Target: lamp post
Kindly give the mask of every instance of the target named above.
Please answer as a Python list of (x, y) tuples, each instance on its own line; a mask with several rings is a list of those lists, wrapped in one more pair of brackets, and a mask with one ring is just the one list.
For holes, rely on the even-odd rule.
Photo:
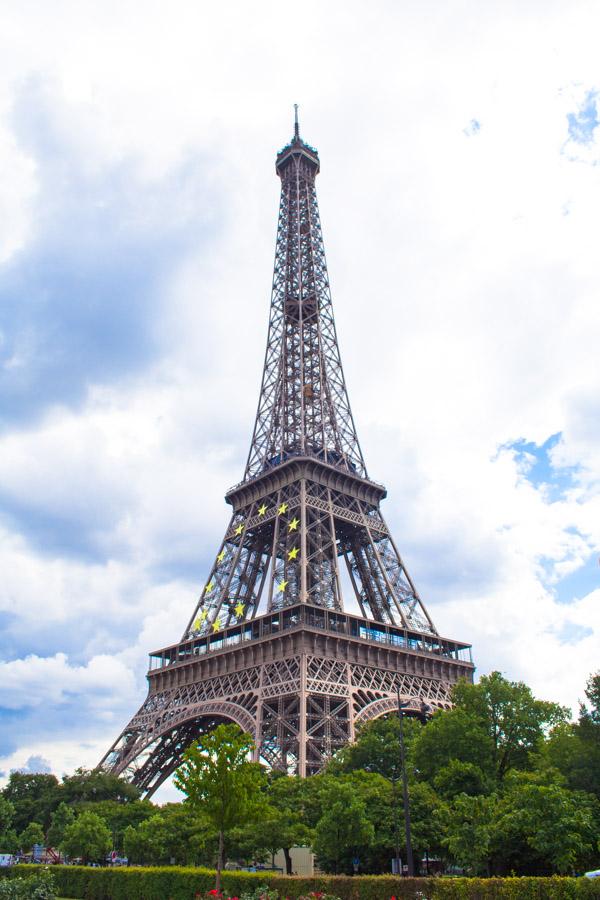
[[(403, 709), (410, 705), (410, 701), (402, 701), (400, 695), (400, 688), (397, 684), (397, 698), (399, 722), (399, 733), (403, 788), (403, 800), (405, 828), (407, 873), (409, 877), (414, 876), (414, 865), (411, 840), (411, 828), (407, 772), (405, 762), (405, 753), (403, 723)], [(431, 707), (424, 702), (421, 702), (420, 711), (417, 715), (420, 720), (425, 723), (427, 715), (431, 713)]]
[(408, 705), (408, 701), (401, 701), (400, 694), (400, 689), (398, 685), (397, 690), (398, 711), (400, 731), (400, 745), (403, 791), (403, 800), (405, 827), (407, 873), (409, 877), (414, 876), (414, 867), (412, 851), (409, 800), (407, 775), (405, 761), (405, 753), (403, 723), (403, 709)]

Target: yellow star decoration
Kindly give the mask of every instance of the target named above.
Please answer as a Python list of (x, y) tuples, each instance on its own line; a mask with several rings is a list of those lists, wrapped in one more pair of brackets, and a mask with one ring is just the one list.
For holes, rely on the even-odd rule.
[(192, 627), (194, 631), (198, 631), (200, 629), (201, 625), (201, 620), (200, 618), (196, 618), (194, 622)]
[(295, 547), (289, 551), (288, 554), (288, 559), (289, 561), (294, 560), (297, 558), (299, 551), (299, 547)]
[(284, 502), (281, 504), (278, 509), (278, 514), (282, 514), (286, 512), (288, 508), (288, 504)]
[(258, 510), (259, 517), (265, 515), (267, 508), (266, 504), (263, 503), (259, 509)]
[(299, 520), (298, 519), (294, 517), (294, 518), (289, 524), (289, 531), (296, 531), (299, 524)]
[(211, 580), (207, 585), (205, 589), (205, 593), (208, 595), (209, 594), (213, 591), (215, 584), (214, 586), (214, 581)]
[(225, 549), (223, 548), (217, 557), (217, 561), (220, 563), (222, 562), (225, 556)]
[(237, 535), (241, 535), (242, 532), (244, 527), (243, 524), (240, 524), (235, 530), (235, 534)]
[(213, 622), (212, 626), (213, 630), (215, 633), (219, 631), (221, 626), (219, 618)]
[(237, 617), (241, 617), (243, 615), (245, 607), (243, 603), (240, 602), (239, 601), (235, 607), (235, 612)]
[(278, 592), (284, 592), (288, 583), (288, 581), (284, 580), (279, 584), (277, 588)]
[(202, 623), (207, 617), (207, 612), (206, 610), (202, 610), (199, 614), (199, 618)]

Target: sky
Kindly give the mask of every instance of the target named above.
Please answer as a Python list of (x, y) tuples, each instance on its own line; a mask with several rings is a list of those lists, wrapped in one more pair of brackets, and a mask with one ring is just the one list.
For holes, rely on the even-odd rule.
[(478, 676), (496, 670), (577, 712), (587, 678), (600, 666), (600, 411), (598, 217), (600, 206), (600, 11), (596, 2), (432, 2), (428, 0), (306, 0), (301, 8), (268, 2), (115, 2), (3, 0), (0, 11), (0, 583), (0, 780), (13, 770), (67, 772), (97, 763), (144, 699), (147, 652), (180, 639), (230, 517), (222, 496), (243, 474), (256, 408), (266, 337), (279, 190), (274, 155), (292, 136), (294, 102), (300, 104), (300, 134), (321, 153), (318, 193), (340, 346), (353, 411), (369, 474), (389, 489), (382, 508), (405, 563), (441, 634), (472, 643)]

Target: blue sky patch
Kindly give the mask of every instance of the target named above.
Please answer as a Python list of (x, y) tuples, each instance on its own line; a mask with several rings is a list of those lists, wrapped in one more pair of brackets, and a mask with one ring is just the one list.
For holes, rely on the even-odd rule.
[(598, 555), (594, 553), (588, 559), (585, 564), (561, 579), (551, 587), (559, 603), (567, 604), (583, 597), (595, 590), (600, 589), (600, 567)]
[(599, 123), (597, 103), (598, 91), (592, 89), (586, 93), (585, 97), (578, 110), (574, 113), (567, 114), (568, 130), (570, 139), (579, 144), (587, 145), (594, 140), (594, 132)]
[(551, 460), (551, 451), (559, 442), (562, 436), (562, 432), (557, 432), (549, 437), (540, 445), (522, 438), (502, 445), (501, 450), (507, 449), (513, 452), (523, 478), (529, 482), (537, 489), (544, 486), (549, 501), (553, 502), (562, 498), (565, 492), (573, 486), (573, 477), (579, 467), (553, 467)]

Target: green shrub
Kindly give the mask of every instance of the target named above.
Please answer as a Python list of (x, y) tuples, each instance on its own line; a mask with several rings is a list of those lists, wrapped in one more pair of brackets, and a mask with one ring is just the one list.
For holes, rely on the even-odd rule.
[(50, 871), (36, 866), (35, 871), (22, 874), (18, 870), (12, 870), (16, 876), (0, 880), (0, 900), (55, 900), (56, 894), (55, 881)]
[[(562, 877), (538, 878), (399, 878), (395, 876), (318, 876), (311, 878), (242, 872), (222, 871), (223, 898), (248, 896), (256, 899), (261, 887), (277, 891), (280, 899), (301, 900), (316, 892), (346, 900), (440, 900), (567, 900), (585, 898), (600, 898), (600, 880)], [(168, 867), (93, 868), (78, 866), (55, 866), (52, 871), (59, 896), (84, 900), (199, 900), (214, 888), (215, 874), (213, 870), (198, 868)], [(40, 876), (39, 866), (20, 865), (10, 870), (0, 870), (10, 881), (25, 875)], [(19, 899), (39, 896), (29, 893), (15, 896)]]

